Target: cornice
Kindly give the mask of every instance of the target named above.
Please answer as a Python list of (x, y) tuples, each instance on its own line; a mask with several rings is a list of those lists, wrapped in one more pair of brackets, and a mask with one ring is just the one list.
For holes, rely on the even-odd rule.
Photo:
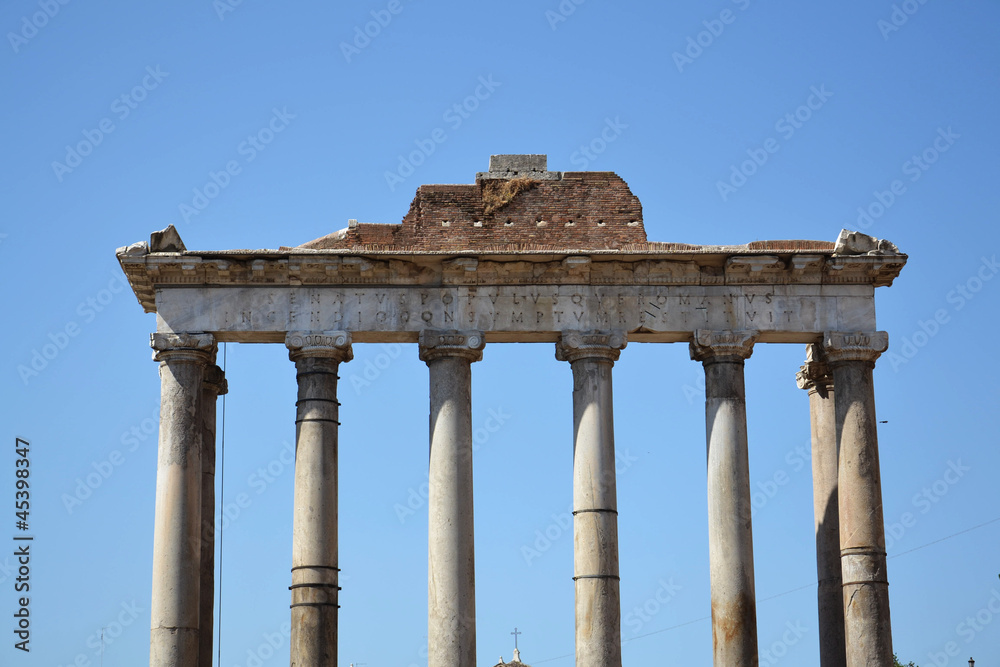
[(612, 251), (489, 253), (352, 254), (340, 251), (300, 251), (148, 252), (144, 243), (119, 249), (117, 257), (136, 295), (146, 312), (155, 312), (155, 289), (175, 287), (332, 286), (369, 285), (404, 286), (553, 285), (603, 285), (642, 286), (680, 285), (697, 286), (752, 285), (870, 285), (874, 287), (890, 286), (908, 260), (906, 254), (881, 252), (857, 255), (841, 255), (813, 250), (806, 252), (748, 251), (746, 247), (715, 247), (709, 252), (676, 251), (616, 253)]

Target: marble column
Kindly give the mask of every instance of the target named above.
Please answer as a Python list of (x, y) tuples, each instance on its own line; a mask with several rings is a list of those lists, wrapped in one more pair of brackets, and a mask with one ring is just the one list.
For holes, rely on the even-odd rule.
[(556, 359), (571, 363), (573, 378), (574, 449), (573, 454), (573, 500), (576, 663), (577, 667), (621, 667), (621, 630), (616, 478), (613, 417), (612, 367), (627, 343), (625, 332), (570, 331), (564, 332), (556, 348)]
[(151, 609), (150, 667), (182, 667), (199, 664), (199, 628), (201, 577), (202, 450), (203, 428), (202, 406), (206, 368), (215, 361), (216, 343), (213, 335), (153, 333), (151, 339), (155, 361), (160, 362), (161, 401), (155, 503), (153, 581)]
[(476, 630), (471, 395), (471, 363), (481, 359), (485, 339), (480, 331), (448, 331), (426, 330), (420, 333), (419, 358), (428, 364), (430, 380), (430, 418), (428, 564), (428, 667), (476, 667)]
[(202, 474), (201, 507), (201, 562), (199, 631), (199, 656), (198, 667), (213, 667), (215, 565), (215, 490), (217, 398), (227, 393), (228, 386), (222, 369), (214, 364), (206, 368), (202, 389)]
[(835, 389), (836, 430), (839, 449), (839, 516), (847, 665), (851, 667), (891, 667), (893, 663), (882, 501), (873, 382), (874, 361), (889, 346), (886, 332), (826, 332), (822, 345), (832, 372)]
[(810, 408), (812, 473), (814, 498), (815, 536), (817, 563), (820, 667), (846, 667), (846, 655), (840, 546), (838, 492), (838, 458), (833, 381), (821, 345), (807, 345), (807, 360), (797, 375), (798, 386), (808, 392)]
[(338, 552), (338, 425), (337, 374), (340, 363), (350, 361), (353, 357), (350, 334), (342, 331), (324, 332), (289, 332), (286, 337), (290, 360), (295, 363), (298, 388), (293, 516), (290, 663), (292, 667), (336, 667), (338, 652), (338, 597), (339, 585)]
[(758, 655), (749, 471), (744, 378), (744, 361), (751, 356), (757, 331), (719, 331), (697, 330), (690, 348), (691, 359), (703, 362), (706, 378), (706, 408), (708, 476), (708, 500), (713, 656), (715, 667), (748, 667), (758, 665)]

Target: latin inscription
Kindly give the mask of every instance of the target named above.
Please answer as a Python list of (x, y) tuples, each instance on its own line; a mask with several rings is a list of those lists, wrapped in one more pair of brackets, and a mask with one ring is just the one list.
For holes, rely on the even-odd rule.
[[(687, 332), (697, 329), (751, 329), (782, 331), (866, 330), (874, 328), (873, 288), (850, 286), (821, 292), (814, 286), (629, 286), (612, 289), (590, 286), (557, 286), (526, 287), (451, 287), (425, 288), (403, 287), (368, 288), (360, 287), (176, 288), (157, 292), (158, 312), (174, 331), (281, 331), (301, 329), (386, 332), (452, 328), (520, 332), (555, 332), (572, 329), (619, 329), (654, 332)], [(204, 304), (194, 312), (192, 304)]]

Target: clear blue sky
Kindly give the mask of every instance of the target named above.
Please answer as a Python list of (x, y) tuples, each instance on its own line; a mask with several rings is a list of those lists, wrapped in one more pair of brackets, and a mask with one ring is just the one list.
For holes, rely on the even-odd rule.
[[(0, 665), (100, 665), (94, 637), (109, 627), (104, 665), (131, 667), (147, 662), (159, 376), (146, 341), (156, 323), (121, 286), (114, 250), (174, 223), (190, 249), (267, 248), (299, 244), (346, 226), (348, 220), (399, 223), (419, 183), (470, 183), (492, 153), (547, 153), (551, 170), (614, 170), (627, 180), (642, 203), (650, 240), (729, 245), (761, 239), (834, 239), (844, 226), (890, 239), (911, 256), (895, 287), (878, 289), (879, 322), (892, 344), (875, 374), (886, 519), (897, 533), (889, 548), (893, 635), (899, 657), (926, 665), (1000, 664), (1000, 619), (987, 605), (1000, 594), (1000, 521), (954, 536), (1000, 516), (997, 365), (998, 127), (999, 5), (984, 0), (810, 3), (739, 1), (439, 3), (383, 0), (327, 5), (297, 2), (98, 3), (14, 0), (1, 8), (4, 145), (1, 176), (0, 267), (3, 278), (3, 455), (0, 459), (0, 505), (7, 508), (0, 539), (12, 544), (15, 435), (32, 445), (32, 653), (13, 650), (14, 581), (0, 569)], [(559, 524), (571, 498), (571, 384), (569, 367), (540, 345), (490, 345), (474, 370), (474, 426), (482, 427), (493, 410), (505, 418), (475, 454), (479, 665), (510, 658), (514, 626), (529, 664), (573, 664), (572, 540)], [(615, 367), (624, 651), (628, 665), (709, 665), (711, 659), (702, 372), (683, 345), (632, 344)], [(426, 665), (426, 552), (427, 372), (414, 347), (355, 346), (356, 359), (341, 370), (341, 664)], [(221, 666), (246, 666), (280, 646), (263, 665), (287, 664), (292, 476), (281, 451), (294, 437), (295, 370), (281, 346), (227, 346), (225, 497), (251, 501), (225, 529)], [(805, 353), (801, 346), (760, 345), (746, 365), (760, 642), (786, 665), (819, 664), (810, 468), (798, 452), (809, 443), (808, 399), (793, 380)], [(232, 173), (210, 200), (198, 194), (229, 162)], [(765, 161), (744, 179), (734, 175), (749, 153)], [(525, 553), (546, 531), (555, 539), (536, 559)], [(18, 371), (51, 343), (37, 376)], [(256, 147), (247, 140), (273, 121), (278, 132)]]

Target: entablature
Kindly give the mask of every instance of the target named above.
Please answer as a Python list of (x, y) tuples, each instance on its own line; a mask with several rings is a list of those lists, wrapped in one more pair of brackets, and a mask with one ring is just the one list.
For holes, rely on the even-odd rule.
[(353, 285), (413, 287), (460, 286), (514, 286), (549, 285), (636, 286), (848, 285), (890, 286), (908, 258), (898, 251), (875, 250), (862, 253), (787, 249), (755, 250), (747, 246), (709, 246), (651, 252), (568, 250), (564, 252), (453, 253), (358, 253), (340, 250), (298, 250), (181, 251), (151, 252), (149, 244), (141, 243), (118, 249), (118, 259), (136, 295), (146, 312), (157, 312), (155, 290), (176, 287), (319, 286), (348, 286)]

